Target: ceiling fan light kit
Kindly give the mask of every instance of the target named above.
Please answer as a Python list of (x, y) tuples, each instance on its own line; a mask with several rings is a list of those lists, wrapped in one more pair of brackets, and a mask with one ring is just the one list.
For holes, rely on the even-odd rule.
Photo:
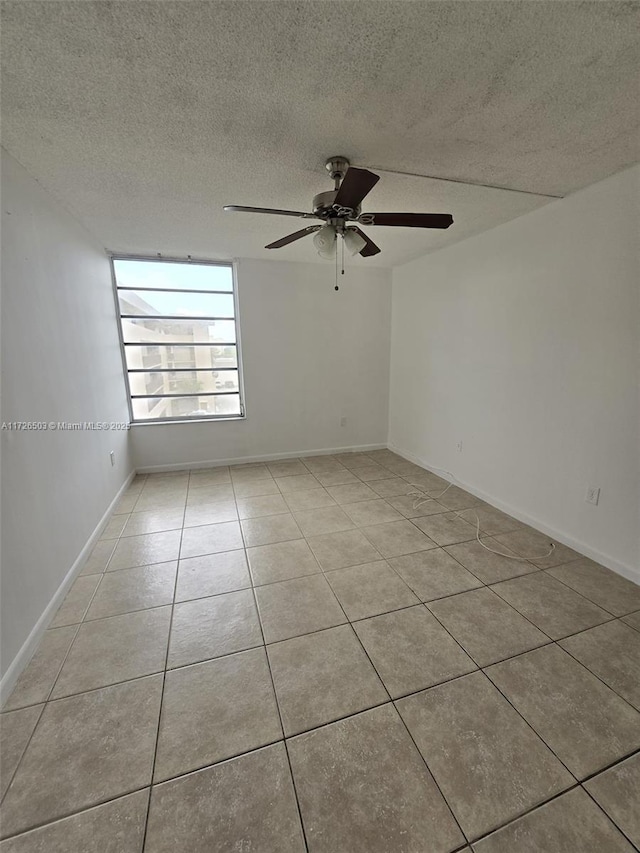
[(337, 233), (331, 224), (326, 224), (319, 229), (314, 235), (313, 240), (315, 246), (320, 256), (326, 259), (332, 259), (336, 256), (337, 248)]
[(366, 240), (352, 227), (345, 228), (342, 236), (347, 250), (352, 256), (361, 252), (366, 245)]
[(270, 243), (265, 248), (272, 249), (280, 248), (310, 234), (314, 234), (314, 244), (320, 256), (332, 260), (337, 255), (337, 239), (340, 235), (348, 252), (366, 257), (378, 254), (381, 250), (359, 227), (347, 223), (356, 223), (371, 226), (432, 228), (446, 229), (454, 222), (451, 214), (387, 213), (362, 213), (361, 203), (379, 180), (379, 176), (366, 169), (351, 167), (347, 158), (335, 156), (328, 159), (325, 165), (334, 183), (334, 189), (317, 194), (313, 199), (311, 213), (297, 211), (230, 205), (224, 207), (224, 211), (239, 212), (249, 212), (321, 220), (325, 224), (309, 226)]

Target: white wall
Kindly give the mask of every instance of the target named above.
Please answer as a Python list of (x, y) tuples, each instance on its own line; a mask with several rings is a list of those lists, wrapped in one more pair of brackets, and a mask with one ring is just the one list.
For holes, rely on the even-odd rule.
[[(127, 409), (108, 261), (104, 251), (82, 227), (47, 195), (16, 161), (2, 151), (2, 421), (50, 422), (127, 421)], [(2, 674), (6, 672), (131, 471), (127, 432), (69, 431), (2, 431)], [(115, 450), (116, 467), (110, 465), (109, 450)]]
[[(131, 431), (135, 465), (140, 469), (235, 459), (387, 444), (391, 287), (389, 270), (347, 267), (338, 292), (334, 291), (335, 271), (333, 263), (309, 264), (274, 261), (242, 260), (238, 262), (238, 289), (247, 418), (243, 420), (187, 424), (135, 426)], [(346, 427), (339, 426), (342, 417), (348, 418)]]
[[(630, 576), (640, 568), (639, 451), (638, 407), (640, 322), (639, 305), (640, 259), (638, 247), (640, 167), (636, 167), (495, 229), (395, 270), (393, 288), (390, 418), (390, 445), (430, 465), (450, 470), (461, 481), (492, 502), (541, 527), (562, 541)], [(601, 487), (600, 505), (595, 507), (584, 501), (587, 485)], [(462, 454), (455, 450), (458, 441), (463, 441)]]

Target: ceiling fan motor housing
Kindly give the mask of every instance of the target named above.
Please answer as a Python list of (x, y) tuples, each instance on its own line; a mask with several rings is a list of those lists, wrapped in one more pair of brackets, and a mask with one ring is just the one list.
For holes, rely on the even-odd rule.
[(320, 193), (314, 196), (312, 205), (313, 213), (317, 216), (324, 219), (338, 217), (351, 220), (356, 219), (360, 213), (360, 206), (354, 209), (345, 207), (335, 208), (334, 204), (337, 194), (337, 190)]

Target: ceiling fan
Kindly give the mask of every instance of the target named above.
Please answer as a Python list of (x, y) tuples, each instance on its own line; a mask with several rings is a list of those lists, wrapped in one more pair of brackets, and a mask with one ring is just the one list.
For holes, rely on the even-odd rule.
[(338, 235), (343, 238), (345, 247), (352, 255), (359, 254), (364, 257), (379, 254), (380, 248), (356, 225), (347, 224), (352, 222), (368, 226), (392, 226), (445, 229), (453, 223), (453, 218), (450, 214), (408, 213), (362, 213), (360, 204), (379, 180), (379, 176), (365, 169), (350, 166), (348, 159), (341, 157), (333, 157), (326, 161), (326, 168), (334, 182), (334, 190), (320, 193), (313, 198), (311, 213), (286, 210), (230, 205), (224, 207), (224, 211), (270, 214), (322, 220), (324, 224), (314, 224), (279, 239), (267, 245), (267, 249), (280, 248), (310, 234), (314, 234), (314, 243), (321, 257), (330, 258), (336, 257)]

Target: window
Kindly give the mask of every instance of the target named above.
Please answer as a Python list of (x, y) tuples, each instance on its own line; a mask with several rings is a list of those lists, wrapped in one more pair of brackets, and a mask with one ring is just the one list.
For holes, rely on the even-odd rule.
[(128, 379), (132, 422), (150, 422), (195, 419), (220, 419), (243, 416), (236, 304), (233, 271), (231, 264), (222, 264), (113, 257), (112, 261), (119, 313), (124, 364)]

